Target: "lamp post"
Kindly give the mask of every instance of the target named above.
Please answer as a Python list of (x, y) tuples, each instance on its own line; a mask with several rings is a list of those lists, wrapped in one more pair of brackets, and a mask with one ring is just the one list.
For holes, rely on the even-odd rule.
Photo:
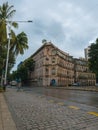
[(4, 81), (4, 85), (8, 84), (7, 83), (7, 77), (8, 67), (9, 53), (10, 47), (11, 33), (11, 28), (12, 24), (11, 26), (12, 22), (34, 22), (30, 20), (27, 21), (6, 21), (7, 23), (10, 22), (10, 25), (8, 29), (10, 29), (7, 31), (9, 31), (8, 35), (9, 33), (8, 43), (7, 54), (6, 61), (5, 72)]

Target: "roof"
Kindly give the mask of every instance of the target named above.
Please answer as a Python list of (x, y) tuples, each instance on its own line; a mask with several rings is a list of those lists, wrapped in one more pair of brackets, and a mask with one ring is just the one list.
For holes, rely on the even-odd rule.
[[(61, 50), (52, 43), (50, 42), (46, 42), (34, 53), (32, 53), (34, 54), (30, 56), (33, 57), (34, 56), (45, 47), (47, 46), (51, 46), (59, 51), (64, 54), (70, 56), (69, 53), (67, 53)], [(72, 57), (72, 56), (71, 55), (71, 57)]]

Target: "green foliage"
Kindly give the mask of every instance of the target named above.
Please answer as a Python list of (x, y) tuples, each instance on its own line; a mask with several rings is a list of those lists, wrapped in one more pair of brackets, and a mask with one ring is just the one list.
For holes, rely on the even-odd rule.
[(4, 92), (4, 89), (1, 85), (0, 88), (0, 92)]
[(23, 82), (27, 80), (28, 78), (28, 72), (27, 68), (23, 63), (17, 70), (17, 78), (21, 78), (21, 79)]
[[(28, 49), (28, 39), (26, 34), (24, 32), (22, 32), (16, 36), (16, 37), (14, 36), (14, 41), (13, 42), (11, 42), (11, 51), (13, 51), (14, 53), (17, 56), (18, 54), (24, 54), (24, 50)], [(13, 35), (14, 35), (14, 34)]]
[(13, 71), (12, 74), (9, 75), (10, 81), (17, 79), (17, 71)]
[[(2, 69), (4, 72), (5, 68), (7, 53), (8, 42), (7, 35), (7, 27), (5, 27), (9, 24), (10, 25), (11, 23), (8, 21), (6, 21), (11, 19), (9, 18), (13, 18), (12, 17), (16, 11), (13, 9), (13, 5), (9, 6), (8, 2), (5, 3), (4, 2), (1, 6), (0, 4), (0, 76), (2, 73)], [(10, 54), (9, 57), (8, 72), (9, 72), (11, 68), (12, 68), (14, 63), (15, 63), (15, 58), (12, 52), (8, 53)], [(12, 23), (13, 28), (14, 26), (17, 27), (17, 25), (13, 23)]]
[[(7, 42), (7, 29), (6, 26), (7, 24), (11, 24), (11, 22), (5, 20), (9, 20), (10, 18), (12, 18), (15, 12), (17, 11), (12, 8), (14, 7), (12, 4), (10, 7), (7, 1), (6, 3), (3, 3), (2, 5), (0, 5), (0, 40), (1, 40), (1, 43)], [(16, 25), (14, 23), (12, 23), (12, 26), (14, 26), (15, 27)], [(15, 26), (14, 26), (15, 25)]]
[(21, 78), (22, 82), (24, 82), (24, 83), (28, 81), (29, 75), (30, 72), (34, 70), (35, 63), (33, 59), (31, 58), (26, 59), (24, 62), (23, 62), (18, 65), (18, 67), (17, 71), (13, 71), (12, 75), (9, 77), (12, 79)]
[(0, 45), (4, 44), (7, 40), (7, 36), (6, 27), (5, 21), (1, 21), (1, 18), (0, 21)]
[(2, 6), (0, 6), (0, 19), (5, 18), (3, 19), (11, 18), (16, 11), (17, 10), (13, 10), (14, 5), (13, 7), (13, 5), (9, 6), (8, 2), (5, 3), (4, 2)]
[(28, 80), (28, 76), (29, 72), (33, 71), (34, 69), (34, 64), (35, 66), (34, 62), (35, 63), (33, 59), (31, 58), (26, 59), (22, 64), (20, 64), (17, 70), (18, 77), (19, 75), (20, 77), (23, 81)]
[[(7, 25), (15, 28), (18, 28), (18, 24), (14, 21), (10, 21), (10, 18), (12, 18), (16, 11), (14, 8), (13, 10), (14, 6), (12, 5), (10, 6), (7, 1), (5, 4), (4, 2), (1, 6), (0, 4), (0, 77), (2, 74), (2, 70), (5, 70), (6, 59), (7, 53), (8, 44), (7, 33), (7, 27), (6, 27)], [(11, 34), (10, 44), (9, 57), (8, 61), (9, 59), (8, 64), (9, 62), (8, 69), (8, 76), (9, 74), (9, 73), (12, 67), (14, 66), (16, 57), (17, 56), (20, 54), (24, 54), (24, 52), (27, 48), (28, 50), (28, 40), (27, 35), (23, 32), (22, 32), (17, 35), (15, 33), (11, 28), (10, 32), (11, 30), (10, 34)]]
[(31, 58), (29, 58), (25, 60), (24, 63), (26, 67), (28, 70), (29, 71), (33, 71), (35, 66), (35, 63), (33, 59)]
[(89, 66), (91, 71), (92, 69), (92, 72), (96, 73), (97, 78), (98, 76), (98, 37), (95, 42), (96, 43), (92, 43), (90, 47), (89, 54), (89, 58), (90, 56), (89, 61)]

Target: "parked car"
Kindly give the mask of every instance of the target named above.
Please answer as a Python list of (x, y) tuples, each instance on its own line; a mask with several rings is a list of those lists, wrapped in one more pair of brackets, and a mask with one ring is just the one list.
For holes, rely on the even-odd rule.
[(94, 85), (98, 87), (98, 83), (97, 83)]
[(79, 86), (79, 83), (73, 83), (72, 86)]
[(14, 80), (10, 82), (11, 87), (12, 86), (16, 86), (17, 84), (18, 83)]

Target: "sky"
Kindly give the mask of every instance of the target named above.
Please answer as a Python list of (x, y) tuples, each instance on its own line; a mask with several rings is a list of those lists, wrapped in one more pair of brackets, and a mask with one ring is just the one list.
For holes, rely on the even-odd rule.
[[(16, 69), (18, 64), (33, 54), (36, 50), (42, 46), (42, 40), (45, 39), (52, 42), (57, 47), (75, 58), (84, 57), (84, 48), (87, 48), (91, 43), (95, 41), (98, 36), (98, 0), (8, 0), (9, 5), (13, 5), (16, 12), (12, 20), (19, 21), (24, 21), (31, 20), (34, 22), (30, 23), (26, 22), (18, 23), (19, 24), (19, 28), (15, 31), (17, 34), (22, 32), (23, 31), (27, 34), (28, 38), (28, 41), (29, 49), (25, 51), (24, 55), (19, 55), (16, 60), (16, 63), (13, 69), (13, 70)], [(8, 2), (5, 0), (0, 0), (0, 6), (3, 3)]]

